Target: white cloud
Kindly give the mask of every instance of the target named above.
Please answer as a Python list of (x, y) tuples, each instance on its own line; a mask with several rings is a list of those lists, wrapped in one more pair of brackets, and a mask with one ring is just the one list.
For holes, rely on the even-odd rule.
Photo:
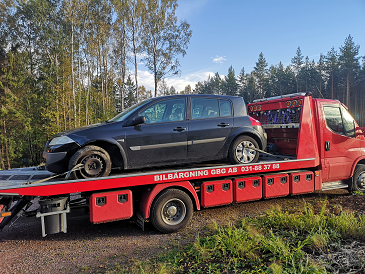
[(216, 63), (220, 64), (224, 63), (227, 59), (226, 60), (225, 56), (219, 56), (217, 54), (215, 58), (211, 57), (213, 58), (213, 62)]
[[(188, 85), (190, 85), (192, 89), (194, 89), (196, 84), (198, 81), (207, 80), (209, 76), (214, 76), (214, 72), (204, 71), (198, 71), (200, 72), (196, 72), (189, 74), (185, 75), (181, 77), (175, 77), (167, 78), (166, 80), (167, 86), (174, 86), (177, 91), (179, 92), (183, 90)], [(141, 85), (145, 86), (147, 90), (151, 90), (154, 91), (154, 82), (153, 75), (147, 71), (143, 71), (139, 70), (138, 73), (138, 77), (139, 85)]]

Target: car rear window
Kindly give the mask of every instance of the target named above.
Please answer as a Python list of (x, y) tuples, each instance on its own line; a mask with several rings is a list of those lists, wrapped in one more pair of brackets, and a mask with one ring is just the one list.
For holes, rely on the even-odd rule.
[(232, 114), (232, 106), (230, 101), (228, 100), (222, 100), (207, 98), (192, 98), (192, 119), (198, 119), (211, 118), (231, 116)]

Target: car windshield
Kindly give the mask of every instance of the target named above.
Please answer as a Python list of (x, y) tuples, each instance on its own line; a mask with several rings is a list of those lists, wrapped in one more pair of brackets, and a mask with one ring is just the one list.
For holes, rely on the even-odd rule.
[(136, 109), (144, 105), (152, 100), (152, 98), (151, 98), (138, 103), (126, 109), (122, 112), (117, 115), (113, 118), (107, 121), (108, 122), (117, 122), (122, 121), (129, 117), (132, 112)]

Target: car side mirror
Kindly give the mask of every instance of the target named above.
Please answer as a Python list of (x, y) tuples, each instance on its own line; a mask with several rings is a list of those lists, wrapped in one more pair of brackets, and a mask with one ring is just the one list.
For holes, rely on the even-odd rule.
[(142, 124), (146, 122), (146, 120), (145, 116), (138, 116), (132, 119), (133, 120), (128, 121), (127, 126), (134, 126)]

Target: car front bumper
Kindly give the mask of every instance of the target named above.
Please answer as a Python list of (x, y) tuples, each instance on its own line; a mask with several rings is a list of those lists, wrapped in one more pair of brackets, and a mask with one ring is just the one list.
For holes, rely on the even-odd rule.
[(59, 174), (68, 171), (68, 163), (67, 152), (48, 152), (44, 151), (43, 154), (43, 158), (47, 159), (46, 160), (46, 169), (51, 172)]

